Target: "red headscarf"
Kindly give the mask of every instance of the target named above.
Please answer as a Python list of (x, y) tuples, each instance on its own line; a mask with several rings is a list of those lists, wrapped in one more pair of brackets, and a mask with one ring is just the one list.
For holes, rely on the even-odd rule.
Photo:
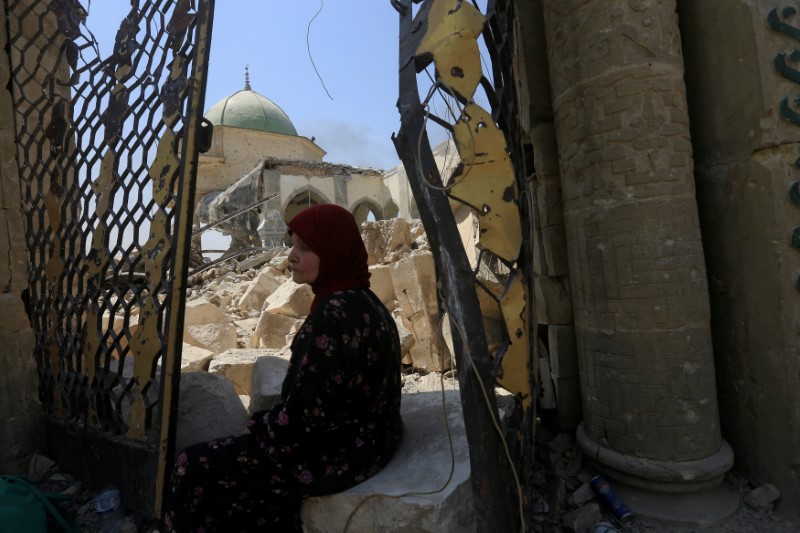
[(354, 218), (345, 208), (331, 204), (323, 204), (310, 207), (297, 214), (288, 224), (289, 234), (295, 233), (320, 258), (319, 273), (316, 280), (311, 285), (315, 297), (311, 305), (312, 312), (322, 298), (336, 291), (348, 289), (368, 288), (370, 284), (369, 279), (371, 275), (368, 269), (368, 255), (357, 224)]

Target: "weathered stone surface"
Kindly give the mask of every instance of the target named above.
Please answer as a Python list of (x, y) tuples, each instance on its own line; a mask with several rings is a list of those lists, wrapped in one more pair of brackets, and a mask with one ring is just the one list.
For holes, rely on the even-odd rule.
[(237, 341), (236, 328), (231, 322), (219, 323), (213, 323), (185, 326), (184, 332), (183, 341), (191, 345), (207, 349), (216, 354), (221, 353), (228, 349), (237, 348)]
[(246, 312), (253, 310), (257, 311), (261, 310), (267, 297), (271, 295), (285, 280), (274, 277), (268, 269), (259, 273), (251, 282), (237, 303), (238, 308)]
[(548, 342), (551, 372), (556, 377), (566, 378), (578, 375), (578, 357), (574, 325), (548, 325)]
[(411, 349), (415, 342), (415, 339), (412, 333), (406, 329), (402, 322), (402, 318), (394, 317), (397, 326), (401, 347), (401, 359), (408, 355)]
[(222, 376), (203, 372), (192, 372), (181, 375), (176, 440), (176, 449), (179, 450), (195, 443), (208, 441), (217, 438), (246, 432), (247, 413), (231, 383)]
[(263, 355), (263, 351), (254, 349), (230, 349), (214, 357), (209, 366), (208, 372), (222, 375), (232, 383), (238, 395), (250, 395), (251, 391), (253, 366), (257, 358)]
[(391, 267), (387, 265), (380, 264), (368, 267), (371, 274), (370, 281), (370, 289), (376, 294), (383, 304), (387, 306), (390, 310), (394, 308), (396, 297), (394, 287), (392, 280)]
[(408, 222), (403, 219), (397, 218), (372, 222), (365, 222), (362, 226), (362, 235), (368, 254), (368, 265), (392, 262), (411, 251), (411, 239)]
[(560, 377), (551, 373), (552, 381), (553, 390), (554, 389), (560, 427), (564, 429), (575, 428), (581, 422), (583, 414), (582, 409), (581, 390), (579, 376)]
[(181, 359), (181, 372), (206, 371), (215, 353), (204, 348), (184, 343), (183, 345)]
[(772, 483), (767, 483), (750, 491), (744, 496), (744, 502), (749, 506), (755, 509), (764, 510), (772, 510), (774, 503), (781, 498), (781, 492)]
[(536, 277), (534, 281), (534, 300), (537, 305), (537, 318), (541, 324), (570, 324), (574, 323), (572, 306), (566, 286), (566, 278), (546, 277)]
[(415, 341), (408, 354), (415, 366), (432, 371), (441, 371), (449, 368), (449, 351), (443, 339), (436, 297), (435, 272), (432, 254), (426, 252), (412, 255), (397, 262), (392, 265), (392, 279), (400, 308), (399, 313), (406, 328), (414, 334)]
[[(450, 444), (443, 422), (441, 394), (436, 392), (403, 395), (402, 413), (405, 426), (404, 438), (396, 454), (384, 470), (366, 481), (342, 493), (305, 500), (301, 509), (306, 533), (341, 533), (350, 518), (347, 530), (366, 533), (401, 532), (459, 533), (475, 531), (470, 480), (469, 454), (458, 392), (450, 391), (446, 393), (447, 418), (455, 456), (455, 465), (452, 478), (447, 484), (451, 464)], [(370, 498), (370, 495), (399, 496)], [(415, 495), (401, 496), (407, 492)]]
[(184, 318), (184, 326), (198, 325), (214, 323), (226, 323), (230, 321), (228, 317), (223, 310), (206, 299), (200, 298), (186, 303)]
[(589, 503), (570, 512), (562, 517), (562, 525), (567, 531), (574, 532), (581, 532), (585, 531), (597, 522), (603, 520), (603, 514), (597, 503)]
[(313, 293), (310, 286), (306, 284), (297, 284), (292, 279), (285, 282), (266, 299), (263, 310), (273, 313), (296, 318), (304, 317), (308, 314), (313, 297)]
[(282, 384), (289, 366), (289, 358), (276, 355), (279, 352), (272, 352), (268, 355), (262, 355), (257, 358), (252, 368), (252, 383), (249, 410), (250, 414), (271, 408), (279, 401)]
[(573, 505), (580, 506), (596, 498), (594, 492), (589, 483), (584, 483), (570, 495), (569, 499)]
[(546, 226), (541, 228), (541, 242), (544, 252), (548, 275), (555, 276), (567, 276), (569, 272), (569, 267), (567, 257), (567, 244), (564, 226)]
[(423, 311), (427, 314), (438, 313), (436, 294), (436, 278), (434, 262), (432, 254), (427, 252), (412, 255), (396, 262), (391, 265), (391, 272), (394, 291), (403, 310), (404, 315), (408, 315)]
[(20, 291), (7, 292), (0, 293), (0, 331), (11, 332), (27, 330), (31, 329), (27, 314), (25, 313)]
[(250, 338), (248, 346), (251, 348), (257, 348), (278, 349), (287, 345), (287, 333), (298, 323), (303, 321), (299, 319), (267, 311), (263, 311), (260, 316), (254, 331)]

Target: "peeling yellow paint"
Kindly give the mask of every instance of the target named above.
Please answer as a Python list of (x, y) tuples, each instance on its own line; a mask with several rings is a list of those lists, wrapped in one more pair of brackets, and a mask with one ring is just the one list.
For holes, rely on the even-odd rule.
[(464, 108), (462, 118), (454, 126), (454, 135), (463, 165), (461, 176), (455, 176), (455, 183), (449, 191), (451, 196), (473, 207), (478, 212), (480, 223), (480, 246), (511, 263), (518, 258), (522, 242), (521, 224), (519, 210), (516, 201), (518, 195), (513, 166), (506, 150), (505, 138), (493, 121), (489, 113), (476, 104), (470, 104)]

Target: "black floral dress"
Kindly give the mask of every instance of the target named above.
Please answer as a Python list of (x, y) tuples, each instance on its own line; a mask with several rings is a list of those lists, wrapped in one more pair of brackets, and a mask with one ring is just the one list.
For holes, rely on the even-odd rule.
[(233, 436), (191, 446), (177, 455), (164, 525), (170, 531), (300, 531), (299, 506), (301, 498), (339, 492), (368, 478), (382, 469), (392, 456), (402, 436), (400, 364), (400, 348), (396, 326), (389, 312), (369, 289), (338, 291), (323, 299), (308, 317), (294, 338), (289, 370), (282, 386), (281, 400), (273, 409), (254, 414), (248, 422), (249, 434)]

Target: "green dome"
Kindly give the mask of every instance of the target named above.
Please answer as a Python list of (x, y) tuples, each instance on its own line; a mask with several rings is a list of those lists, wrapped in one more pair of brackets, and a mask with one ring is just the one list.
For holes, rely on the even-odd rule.
[(284, 111), (272, 101), (251, 89), (248, 81), (246, 81), (245, 88), (219, 101), (208, 110), (205, 117), (216, 126), (227, 126), (297, 136), (297, 131)]

